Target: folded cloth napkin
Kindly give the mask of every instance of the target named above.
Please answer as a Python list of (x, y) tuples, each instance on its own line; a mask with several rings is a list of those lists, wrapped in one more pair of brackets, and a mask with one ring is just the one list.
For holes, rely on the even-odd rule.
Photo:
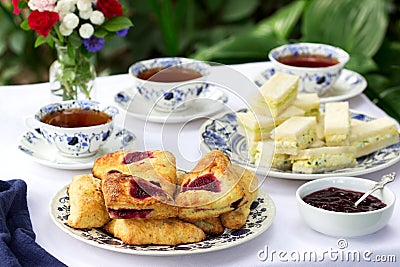
[(14, 267), (15, 266), (39, 266), (43, 267), (48, 266), (56, 267), (65, 265), (58, 260), (41, 247), (35, 241), (35, 234), (33, 230), (27, 205), (27, 184), (22, 180), (17, 179), (8, 181), (0, 181), (0, 266)]

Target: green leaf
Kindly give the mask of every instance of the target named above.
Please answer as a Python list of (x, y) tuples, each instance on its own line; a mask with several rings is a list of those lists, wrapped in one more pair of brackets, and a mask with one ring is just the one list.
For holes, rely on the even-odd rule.
[(129, 18), (120, 16), (119, 17), (115, 17), (104, 23), (103, 26), (104, 29), (111, 32), (115, 32), (133, 26), (133, 24)]
[(304, 14), (302, 28), (303, 40), (311, 42), (321, 42), (330, 44), (341, 47), (351, 54), (355, 53), (363, 54), (371, 58), (377, 51), (382, 44), (388, 23), (388, 19), (386, 1), (366, 0), (325, 0), (321, 1), (315, 0), (310, 3)]
[(240, 1), (234, 0), (224, 1), (224, 7), (221, 15), (221, 19), (226, 22), (231, 22), (240, 20), (247, 17), (251, 15), (258, 5), (258, 0), (252, 0)]
[(105, 38), (107, 36), (108, 32), (102, 29), (98, 29), (100, 30), (96, 30), (94, 34), (96, 37), (101, 38)]
[(78, 33), (75, 31), (73, 31), (71, 35), (68, 38), (69, 43), (75, 48), (77, 48), (81, 46), (82, 44), (82, 40)]
[(47, 43), (52, 39), (48, 38), (47, 38), (41, 35), (39, 35), (36, 40), (34, 46), (36, 48), (41, 45)]
[(30, 30), (31, 29), (28, 24), (28, 20), (26, 19), (20, 24), (20, 28), (26, 31)]
[(260, 22), (252, 31), (243, 33), (222, 41), (210, 47), (201, 50), (191, 56), (200, 60), (219, 61), (217, 62), (225, 63), (266, 60), (269, 50), (277, 46), (287, 42), (286, 38), (290, 33), (297, 22), (307, 1), (296, 1), (281, 9), (270, 17)]

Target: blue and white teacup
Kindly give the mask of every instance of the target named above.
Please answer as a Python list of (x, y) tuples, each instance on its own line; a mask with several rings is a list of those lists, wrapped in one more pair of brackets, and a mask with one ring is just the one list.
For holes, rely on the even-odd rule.
[[(324, 94), (336, 81), (339, 77), (343, 68), (350, 58), (349, 54), (347, 52), (340, 48), (325, 44), (319, 43), (294, 43), (280, 46), (271, 50), (268, 55), (268, 56), (274, 67), (274, 72), (282, 72), (299, 76), (299, 92), (306, 93), (316, 93), (320, 96)], [(290, 56), (291, 55), (299, 56), (300, 55), (317, 55), (326, 57), (336, 59), (337, 63), (331, 66), (307, 67), (290, 65), (281, 63), (280, 59), (286, 56)]]
[[(105, 106), (96, 101), (86, 100), (70, 100), (49, 104), (42, 107), (31, 117), (26, 118), (25, 123), (27, 127), (40, 133), (49, 145), (53, 145), (57, 148), (61, 155), (71, 157), (85, 157), (94, 155), (107, 141), (114, 129), (114, 118), (119, 112), (117, 108), (112, 106)], [(66, 110), (89, 110), (97, 112), (104, 112), (108, 120), (101, 124), (91, 126), (73, 127), (57, 126), (46, 123), (42, 121), (47, 115)]]
[[(189, 108), (202, 92), (207, 85), (206, 80), (210, 72), (210, 65), (204, 62), (186, 58), (178, 57), (166, 57), (162, 58), (158, 58), (141, 61), (130, 66), (129, 73), (135, 82), (134, 88), (142, 95), (145, 100), (157, 110), (163, 112), (170, 112), (181, 111)], [(172, 67), (183, 70), (190, 70), (199, 74), (197, 77), (181, 81), (154, 81), (153, 78), (162, 74), (161, 72)], [(141, 74), (155, 69), (160, 69), (160, 71), (152, 76), (152, 78), (148, 79), (141, 77)]]

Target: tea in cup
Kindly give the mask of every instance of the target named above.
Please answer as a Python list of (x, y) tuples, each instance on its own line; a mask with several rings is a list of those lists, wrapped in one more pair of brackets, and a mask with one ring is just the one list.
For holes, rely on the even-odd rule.
[(76, 157), (84, 157), (94, 155), (108, 140), (114, 128), (113, 118), (118, 114), (118, 108), (111, 106), (104, 106), (97, 102), (88, 100), (69, 100), (50, 104), (40, 108), (33, 117), (28, 117), (25, 122), (27, 127), (39, 131), (48, 144), (56, 146), (59, 151), (63, 156)]

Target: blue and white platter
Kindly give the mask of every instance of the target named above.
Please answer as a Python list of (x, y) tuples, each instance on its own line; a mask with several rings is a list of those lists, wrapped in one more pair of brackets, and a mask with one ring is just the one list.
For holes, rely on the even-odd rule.
[(191, 103), (189, 108), (181, 111), (171, 112), (162, 112), (157, 110), (147, 101), (133, 88), (128, 88), (119, 92), (114, 96), (114, 100), (118, 105), (121, 108), (126, 111), (128, 115), (138, 119), (150, 122), (163, 123), (180, 123), (202, 118), (217, 112), (224, 107), (224, 104), (228, 101), (228, 97), (223, 90), (212, 84), (209, 84), (202, 92), (196, 100)]
[(50, 205), (50, 215), (55, 224), (63, 231), (75, 238), (91, 245), (108, 250), (130, 254), (156, 256), (171, 256), (203, 253), (216, 251), (226, 249), (247, 242), (265, 232), (271, 225), (274, 219), (276, 210), (274, 203), (270, 197), (265, 193), (259, 191), (259, 195), (252, 205), (250, 214), (244, 227), (238, 230), (225, 229), (225, 231), (222, 235), (215, 237), (208, 237), (205, 241), (190, 244), (186, 244), (174, 246), (158, 245), (131, 245), (125, 244), (120, 240), (112, 236), (100, 228), (86, 229), (74, 229), (67, 224), (70, 211), (69, 198), (67, 190), (67, 185), (54, 195)]
[(78, 158), (66, 157), (60, 154), (55, 146), (48, 144), (46, 140), (37, 132), (33, 131), (29, 131), (23, 134), (18, 143), (18, 150), (22, 152), (32, 160), (42, 165), (58, 169), (73, 170), (91, 169), (95, 160), (102, 155), (119, 150), (126, 149), (130, 150), (134, 149), (136, 137), (133, 133), (125, 129), (121, 129), (116, 127), (105, 145), (95, 154), (91, 156)]
[[(324, 177), (337, 176), (355, 176), (374, 172), (388, 167), (396, 163), (400, 160), (400, 143), (387, 147), (363, 157), (357, 158), (357, 166), (328, 172), (312, 174), (308, 174), (294, 173), (290, 170), (280, 170), (272, 168), (266, 168), (260, 169), (248, 161), (248, 156), (247, 143), (244, 136), (240, 135), (237, 130), (238, 124), (237, 124), (235, 112), (229, 112), (220, 114), (215, 117), (204, 122), (200, 129), (200, 137), (202, 149), (208, 151), (217, 149), (222, 151), (230, 157), (232, 161), (255, 172), (260, 175), (280, 178), (304, 180), (310, 180)], [(351, 110), (351, 118), (363, 121), (367, 121), (375, 119), (374, 117)], [(246, 108), (238, 111), (243, 112), (247, 112)]]
[[(360, 94), (365, 90), (367, 86), (367, 82), (363, 76), (353, 71), (347, 69), (343, 69), (341, 74), (338, 79), (332, 87), (320, 97), (321, 104), (322, 103), (338, 101), (342, 101), (350, 98)], [(254, 78), (254, 83), (259, 87), (261, 86), (275, 74), (275, 70), (271, 62), (267, 62), (266, 68)]]

